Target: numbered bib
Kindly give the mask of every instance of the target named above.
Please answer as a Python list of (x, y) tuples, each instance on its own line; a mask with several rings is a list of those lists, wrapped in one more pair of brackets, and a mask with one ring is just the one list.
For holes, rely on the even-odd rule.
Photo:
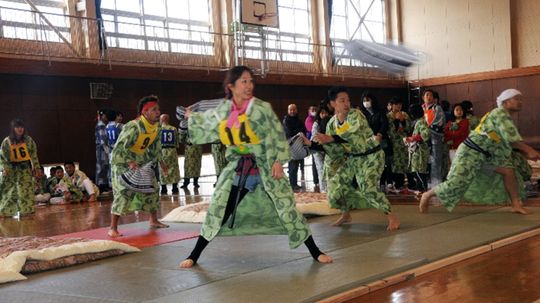
[(14, 144), (10, 145), (10, 161), (13, 162), (22, 162), (31, 160), (29, 151), (28, 150), (26, 143), (22, 142), (24, 143)]
[(108, 140), (108, 141), (110, 145), (114, 145), (116, 142), (118, 138), (120, 131), (117, 127), (113, 126), (108, 126), (106, 129)]
[(336, 123), (336, 133), (338, 136), (348, 131), (350, 127), (349, 123), (346, 121), (341, 125), (338, 124), (340, 123)]
[(229, 146), (237, 146), (237, 152), (244, 154), (249, 153), (249, 149), (245, 144), (259, 144), (260, 140), (251, 128), (247, 115), (243, 113), (243, 115), (238, 116), (239, 126), (234, 126), (231, 128), (227, 127), (227, 120), (221, 121), (219, 125), (219, 136), (220, 140), (224, 145)]
[(156, 132), (148, 134), (146, 133), (139, 133), (139, 135), (135, 143), (130, 149), (133, 152), (137, 154), (142, 155), (146, 150), (155, 140), (157, 136), (157, 132)]
[(174, 130), (162, 129), (161, 132), (161, 143), (163, 147), (175, 147), (176, 145), (176, 139), (175, 132)]

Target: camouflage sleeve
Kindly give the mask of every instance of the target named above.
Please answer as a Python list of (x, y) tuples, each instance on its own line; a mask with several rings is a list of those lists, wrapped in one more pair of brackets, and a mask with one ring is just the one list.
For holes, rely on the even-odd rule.
[(27, 142), (28, 148), (29, 154), (30, 152), (31, 162), (32, 168), (35, 169), (40, 166), (40, 164), (38, 158), (37, 150), (37, 146), (35, 142), (31, 137), (26, 137), (28, 138)]
[[(428, 142), (430, 140), (431, 134), (430, 130), (427, 126), (427, 124), (418, 122), (417, 124), (416, 122), (415, 128), (419, 128), (418, 129), (416, 132), (421, 135), (422, 139), (424, 142)], [(426, 120), (422, 120), (420, 121), (424, 121)]]
[(1, 145), (0, 160), (0, 169), (3, 169), (9, 162), (9, 152), (10, 154), (9, 145), (9, 141), (7, 137), (2, 141)]
[(262, 117), (254, 117), (257, 119), (264, 119), (262, 125), (267, 132), (262, 142), (266, 151), (268, 163), (273, 164), (276, 160), (284, 164), (290, 160), (289, 146), (285, 136), (285, 133), (282, 125), (269, 103), (263, 102)]
[(217, 142), (215, 141), (219, 141), (219, 132), (218, 128), (220, 120), (220, 116), (218, 114), (218, 110), (220, 107), (208, 110), (204, 112), (192, 112), (188, 120), (188, 129), (187, 140), (192, 144), (197, 144), (195, 145)]

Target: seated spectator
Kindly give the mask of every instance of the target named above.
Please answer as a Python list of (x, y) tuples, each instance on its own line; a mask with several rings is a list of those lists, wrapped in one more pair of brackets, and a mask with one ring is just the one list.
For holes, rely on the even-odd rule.
[(48, 193), (47, 188), (47, 179), (44, 173), (44, 169), (41, 165), (35, 169), (34, 180), (34, 192), (35, 196), (34, 201), (39, 205), (44, 205), (48, 203), (51, 197), (50, 193)]
[(82, 192), (83, 196), (83, 201), (94, 202), (96, 201), (96, 198), (99, 194), (99, 190), (97, 186), (89, 179), (85, 173), (75, 168), (75, 163), (71, 161), (67, 161), (64, 163), (64, 167), (68, 176), (72, 183), (74, 185)]
[(48, 185), (48, 190), (51, 195), (50, 204), (61, 204), (73, 202), (78, 202), (82, 200), (83, 195), (81, 191), (74, 185), (68, 177), (64, 175), (64, 171), (61, 166), (57, 166), (55, 172), (55, 176), (50, 181)]

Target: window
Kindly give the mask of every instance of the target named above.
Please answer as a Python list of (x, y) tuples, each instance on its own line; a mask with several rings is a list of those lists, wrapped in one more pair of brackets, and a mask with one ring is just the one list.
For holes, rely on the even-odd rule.
[[(311, 30), (310, 1), (306, 0), (278, 0), (278, 7), (279, 28), (272, 28), (248, 27), (243, 36), (243, 53), (238, 54), (247, 58), (262, 59), (262, 49), (266, 50), (264, 54), (267, 60), (274, 60), (312, 63), (313, 59), (313, 48), (311, 42)], [(264, 46), (262, 36), (264, 33), (266, 42)]]
[(63, 42), (59, 36), (44, 19), (45, 17), (66, 40), (71, 41), (69, 29), (69, 19), (64, 14), (66, 10), (66, 5), (64, 0), (34, 0), (33, 2), (37, 8), (43, 15), (43, 18), (38, 12), (33, 12), (31, 6), (27, 4), (24, 0), (16, 0), (8, 1), (2, 0), (0, 3), (0, 19), (2, 26), (0, 26), (0, 37), (4, 38), (8, 38), (32, 40), (56, 42)]
[(347, 53), (343, 51), (343, 43), (355, 39), (373, 41), (371, 42), (383, 43), (386, 41), (385, 34), (384, 0), (333, 0), (330, 38), (333, 44), (333, 53), (339, 65), (356, 66), (361, 66), (366, 65), (361, 62), (350, 58)]
[(209, 0), (102, 0), (101, 8), (108, 47), (114, 47), (169, 52), (174, 52), (207, 55), (213, 55), (213, 38), (211, 34), (210, 20), (211, 14)]

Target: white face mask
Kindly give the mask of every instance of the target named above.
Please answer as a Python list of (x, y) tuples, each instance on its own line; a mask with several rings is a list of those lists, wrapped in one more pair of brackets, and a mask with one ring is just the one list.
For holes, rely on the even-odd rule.
[(370, 109), (371, 107), (371, 102), (365, 102), (364, 100), (363, 104), (366, 109)]
[(316, 111), (313, 111), (309, 113), (311, 117), (312, 116), (316, 116)]

